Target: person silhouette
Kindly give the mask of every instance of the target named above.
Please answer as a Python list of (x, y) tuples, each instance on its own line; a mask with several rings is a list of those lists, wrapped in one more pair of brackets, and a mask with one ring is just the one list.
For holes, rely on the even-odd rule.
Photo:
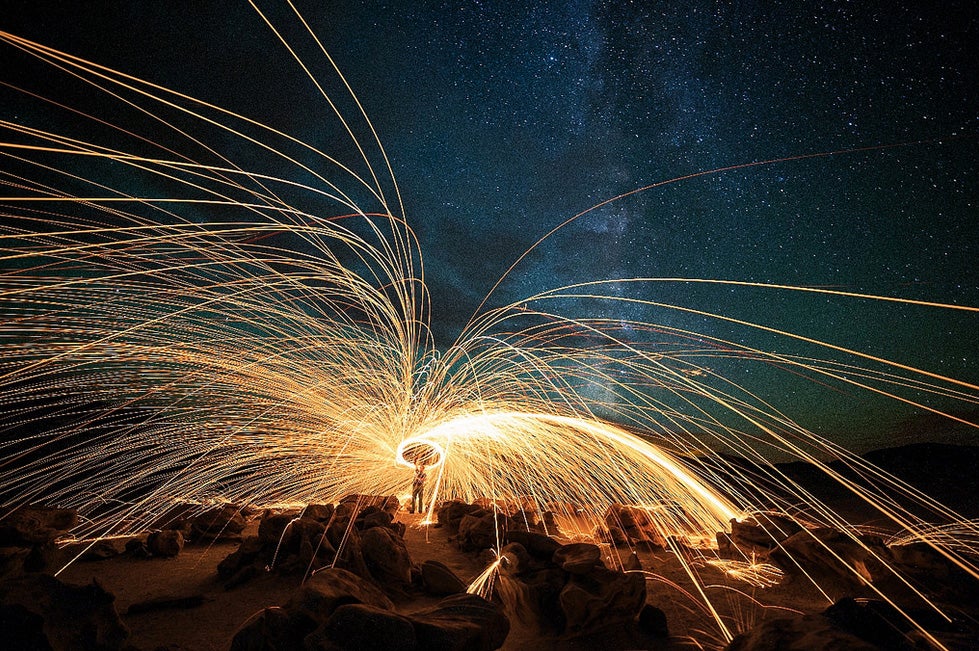
[(426, 477), (425, 466), (419, 463), (415, 468), (415, 473), (412, 485), (412, 503), (410, 511), (412, 513), (420, 512), (424, 511), (424, 490)]

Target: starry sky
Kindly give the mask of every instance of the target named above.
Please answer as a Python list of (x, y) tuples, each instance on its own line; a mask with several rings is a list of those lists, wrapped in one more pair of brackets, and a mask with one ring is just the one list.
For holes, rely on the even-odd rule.
[[(391, 158), (409, 220), (420, 238), (432, 300), (434, 334), (441, 346), (452, 341), (503, 271), (542, 235), (579, 211), (642, 186), (657, 186), (590, 212), (555, 234), (517, 266), (492, 301), (511, 301), (551, 287), (589, 280), (646, 277), (725, 279), (806, 286), (979, 306), (979, 156), (979, 89), (974, 52), (979, 51), (979, 20), (970, 2), (950, 2), (939, 11), (883, 3), (693, 3), (571, 0), (564, 2), (310, 2), (298, 4), (363, 103)], [(101, 4), (83, 11), (56, 3), (15, 0), (0, 27), (257, 117), (343, 156), (353, 155), (328, 111), (252, 9), (238, 2)], [(857, 300), (670, 282), (631, 286), (610, 284), (607, 291), (749, 319), (974, 382), (979, 381), (979, 329), (974, 315)], [(913, 414), (864, 399), (844, 405), (800, 395), (779, 395), (783, 407), (811, 428), (875, 447)], [(657, 321), (774, 350), (783, 344), (702, 317), (615, 305), (617, 317)], [(261, 4), (276, 24), (295, 23), (281, 6)]]

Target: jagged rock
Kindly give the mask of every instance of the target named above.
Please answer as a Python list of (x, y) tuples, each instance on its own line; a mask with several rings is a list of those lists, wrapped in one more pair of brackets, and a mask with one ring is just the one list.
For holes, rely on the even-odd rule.
[(372, 527), (360, 533), (360, 545), (364, 560), (370, 573), (383, 587), (405, 588), (411, 582), (411, 560), (403, 540), (387, 527)]
[(823, 651), (881, 651), (879, 647), (868, 643), (858, 637), (839, 628), (823, 615), (807, 615), (801, 616), (771, 619), (764, 622), (745, 633), (737, 635), (725, 651), (771, 651), (775, 649), (782, 651), (812, 651), (816, 649)]
[(225, 540), (237, 538), (245, 528), (246, 523), (239, 507), (231, 504), (225, 504), (204, 512), (194, 518), (191, 524), (191, 535), (193, 540)]
[(427, 594), (442, 596), (466, 592), (467, 586), (452, 570), (442, 563), (434, 560), (427, 560), (421, 564), (421, 577), (424, 589)]
[(164, 557), (176, 557), (184, 547), (184, 537), (180, 530), (163, 530), (165, 531), (153, 532), (147, 538), (146, 547), (153, 556)]
[(256, 615), (250, 618), (239, 627), (231, 642), (230, 651), (285, 651), (295, 649), (302, 649), (303, 640), (312, 630), (310, 623), (293, 619), (283, 607), (266, 607)]
[(78, 586), (64, 583), (53, 577), (41, 574), (32, 574), (6, 580), (0, 584), (0, 619), (4, 648), (19, 649), (49, 649), (53, 651), (111, 651), (122, 649), (129, 634), (114, 606), (114, 595), (105, 591), (96, 581), (88, 585)]
[(597, 545), (586, 543), (572, 543), (561, 546), (553, 553), (553, 561), (564, 570), (572, 574), (588, 574), (597, 566), (601, 566), (601, 551)]
[(573, 633), (591, 632), (614, 624), (619, 625), (634, 621), (645, 603), (646, 594), (644, 577), (640, 574), (615, 572), (602, 567), (598, 567), (586, 575), (574, 575), (562, 589), (558, 599), (566, 620), (566, 631)]
[(325, 623), (339, 606), (350, 603), (363, 603), (387, 610), (393, 610), (394, 604), (380, 589), (372, 583), (346, 570), (335, 568), (328, 568), (320, 571), (312, 575), (291, 598), (286, 607), (290, 614), (304, 618), (313, 623), (313, 627)]
[(308, 636), (305, 640), (305, 649), (312, 651), (318, 649), (382, 649), (386, 651), (415, 651), (418, 647), (414, 626), (408, 618), (386, 609), (364, 604), (346, 604), (338, 607), (325, 624)]
[[(49, 544), (77, 525), (78, 521), (77, 513), (73, 510), (34, 505), (28, 505), (16, 509), (0, 519), (0, 547), (37, 546)], [(6, 513), (5, 507), (0, 507), (0, 513)]]
[(264, 565), (266, 561), (263, 555), (265, 548), (264, 542), (257, 536), (249, 536), (244, 538), (238, 548), (222, 560), (217, 567), (217, 573), (221, 579), (229, 579), (244, 568), (257, 562)]
[(447, 597), (431, 608), (408, 616), (414, 628), (419, 649), (429, 649), (471, 651), (492, 651), (502, 646), (510, 630), (510, 624), (501, 607), (474, 595), (464, 593)]

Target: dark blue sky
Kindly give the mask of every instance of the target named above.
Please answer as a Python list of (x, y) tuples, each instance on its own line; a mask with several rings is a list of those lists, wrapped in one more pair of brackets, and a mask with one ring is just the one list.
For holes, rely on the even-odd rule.
[[(558, 233), (517, 267), (495, 302), (578, 281), (638, 277), (714, 278), (811, 286), (979, 306), (979, 156), (979, 90), (975, 65), (979, 28), (971, 3), (950, 3), (939, 12), (884, 3), (686, 3), (574, 2), (433, 2), (303, 3), (299, 5), (362, 101), (391, 157), (408, 216), (420, 237), (433, 304), (433, 326), (440, 346), (450, 342), (501, 274), (536, 239), (572, 215), (620, 193), (693, 173), (764, 160), (829, 152), (844, 153), (720, 172), (654, 188), (595, 211)], [(194, 94), (270, 123), (356, 164), (353, 152), (327, 108), (250, 7), (233, 3), (120, 3), (116, 9), (85, 10), (18, 1), (0, 27)], [(709, 310), (770, 325), (972, 381), (978, 381), (979, 330), (975, 316), (847, 299), (658, 282), (640, 287), (612, 285), (609, 292)], [(813, 426), (856, 430), (881, 423), (880, 404), (815, 405), (803, 395), (781, 396), (788, 411), (818, 413)], [(592, 313), (660, 322), (776, 349), (786, 344), (698, 317), (619, 306)], [(299, 38), (295, 23), (282, 8), (264, 7), (290, 38)], [(302, 56), (321, 63), (306, 43)]]

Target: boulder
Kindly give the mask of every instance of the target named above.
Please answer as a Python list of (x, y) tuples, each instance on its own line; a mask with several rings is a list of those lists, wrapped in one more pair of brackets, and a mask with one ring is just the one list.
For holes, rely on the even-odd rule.
[(381, 510), (374, 507), (369, 507), (371, 510), (366, 509), (359, 514), (355, 524), (362, 530), (367, 530), (371, 528), (380, 526), (384, 527), (388, 527), (392, 524), (393, 518), (392, 514), (386, 511)]
[(572, 543), (561, 546), (553, 554), (553, 561), (564, 570), (572, 574), (588, 574), (597, 566), (602, 566), (600, 547), (590, 543)]
[(768, 619), (745, 633), (737, 635), (725, 651), (771, 651), (775, 649), (782, 651), (811, 651), (816, 649), (830, 651), (881, 651), (881, 649), (836, 626), (824, 615), (806, 615), (800, 616)]
[(665, 613), (660, 609), (646, 603), (641, 609), (638, 616), (638, 629), (644, 634), (656, 638), (660, 638), (664, 639), (669, 638), (669, 632), (667, 620)]
[(372, 527), (360, 533), (360, 545), (365, 563), (370, 573), (382, 586), (391, 587), (398, 589), (407, 587), (411, 580), (411, 561), (404, 541), (392, 531), (385, 527)]
[(889, 550), (876, 538), (854, 538), (833, 528), (823, 527), (799, 532), (781, 542), (778, 548), (772, 550), (768, 558), (789, 573), (799, 572), (800, 568), (810, 573), (831, 575), (844, 580), (854, 586), (859, 586), (889, 574), (883, 561), (889, 558)]
[[(0, 547), (37, 546), (50, 544), (76, 526), (78, 522), (77, 513), (73, 510), (34, 505), (20, 507), (4, 516), (0, 521)], [(5, 507), (0, 507), (0, 513), (6, 513)]]
[(477, 506), (468, 504), (460, 500), (450, 500), (452, 501), (442, 502), (437, 506), (435, 511), (438, 525), (446, 527), (451, 532), (456, 532), (464, 516), (481, 509)]
[(305, 649), (382, 649), (386, 651), (415, 651), (418, 647), (413, 623), (406, 617), (386, 609), (364, 604), (348, 604), (340, 606), (335, 610), (326, 623), (305, 639)]
[(244, 622), (236, 632), (231, 642), (230, 651), (284, 651), (303, 648), (303, 638), (311, 632), (310, 623), (296, 620), (282, 607), (267, 607)]
[(130, 632), (122, 622), (114, 605), (114, 596), (106, 591), (96, 582), (86, 585), (66, 584), (51, 576), (40, 574), (30, 574), (0, 582), (0, 619), (4, 648), (19, 649), (49, 649), (53, 651), (67, 651), (86, 650), (113, 651), (123, 649)]
[(498, 541), (505, 539), (507, 528), (507, 520), (506, 516), (488, 511), (480, 510), (468, 514), (463, 517), (459, 524), (456, 542), (462, 551), (477, 551), (488, 548), (496, 547)]
[(183, 548), (184, 544), (184, 537), (180, 530), (165, 530), (152, 533), (148, 535), (146, 545), (149, 552), (154, 556), (168, 558), (177, 556)]
[(554, 552), (562, 546), (552, 538), (541, 533), (518, 530), (511, 530), (507, 532), (506, 539), (506, 543), (520, 543), (535, 560), (548, 562), (552, 560)]
[(260, 520), (258, 531), (258, 536), (264, 544), (278, 544), (282, 535), (286, 528), (292, 521), (297, 519), (296, 515), (284, 513), (276, 513), (266, 512)]
[(467, 592), (467, 586), (452, 570), (442, 563), (434, 560), (427, 560), (421, 564), (421, 578), (424, 591), (428, 594), (438, 596), (443, 596)]
[(239, 507), (231, 504), (225, 504), (206, 511), (195, 517), (191, 524), (191, 536), (193, 540), (225, 540), (237, 538), (245, 528), (246, 523)]
[(414, 628), (419, 649), (437, 649), (447, 651), (492, 651), (502, 646), (509, 632), (510, 624), (501, 607), (474, 595), (464, 593), (447, 597), (431, 608), (409, 615)]
[(335, 508), (333, 504), (309, 504), (301, 513), (302, 518), (315, 520), (322, 523), (328, 522), (333, 516)]
[(600, 567), (585, 575), (573, 575), (562, 589), (558, 597), (561, 609), (565, 617), (567, 632), (575, 634), (592, 632), (613, 625), (620, 625), (633, 622), (646, 602), (645, 578), (640, 573), (623, 573)]
[(324, 624), (339, 606), (352, 603), (361, 603), (388, 610), (394, 610), (394, 604), (376, 585), (346, 570), (337, 568), (328, 568), (315, 573), (303, 584), (286, 605), (286, 611), (313, 624), (312, 628)]

